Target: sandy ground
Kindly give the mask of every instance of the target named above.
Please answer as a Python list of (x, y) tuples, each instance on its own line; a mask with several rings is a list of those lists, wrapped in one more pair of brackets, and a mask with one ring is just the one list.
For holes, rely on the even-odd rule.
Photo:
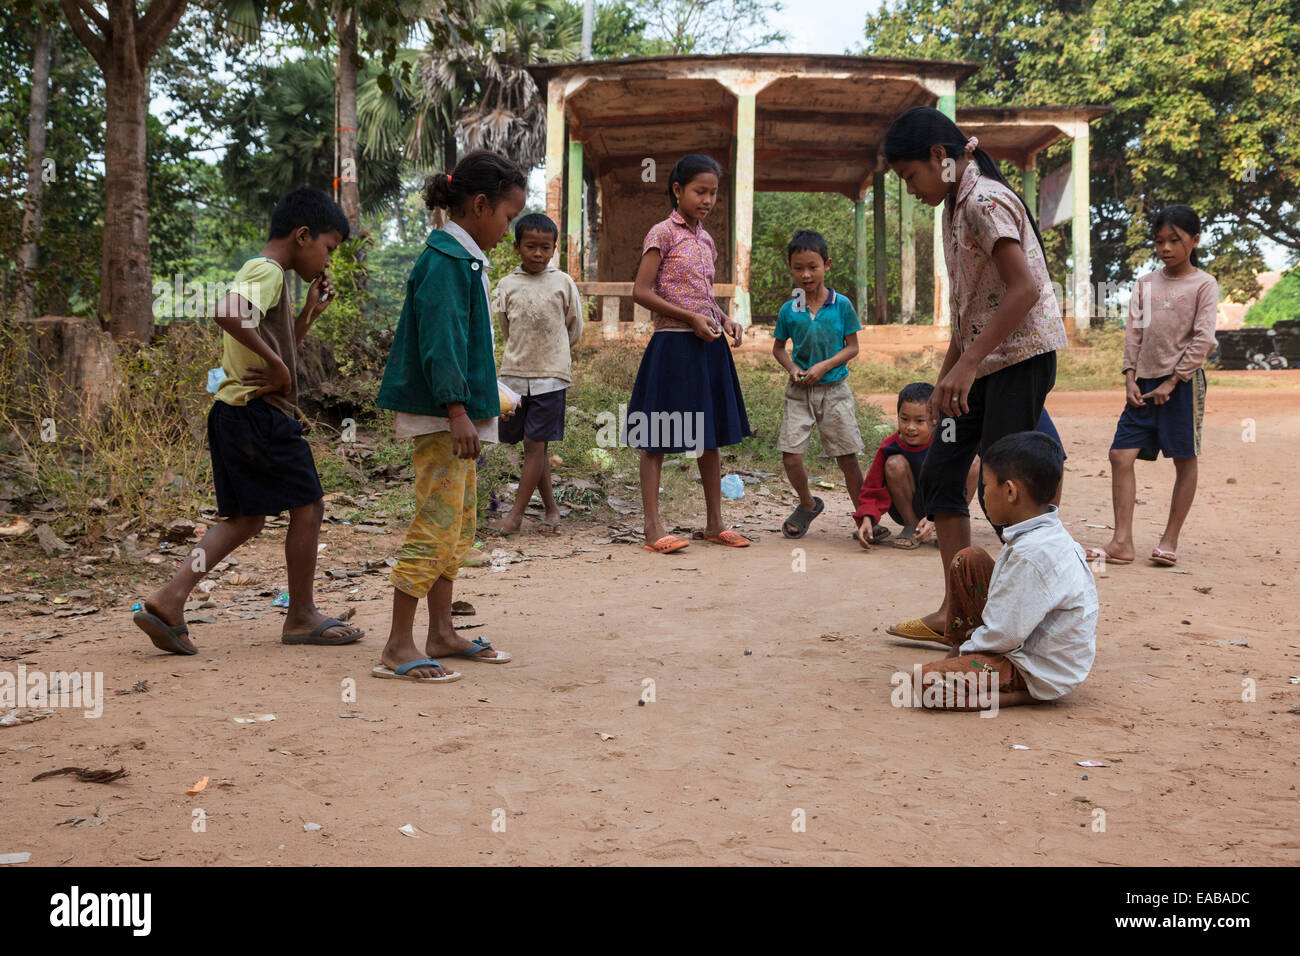
[[(1296, 632), (1294, 522), (1300, 386), (1282, 388), (1211, 388), (1199, 496), (1181, 545), (1180, 573), (1139, 563), (1098, 578), (1101, 612), (1095, 670), (1082, 689), (1057, 704), (1003, 710), (994, 719), (890, 707), (890, 675), (939, 655), (883, 634), (890, 622), (933, 609), (940, 577), (937, 550), (861, 552), (851, 540), (846, 498), (824, 491), (829, 507), (803, 542), (807, 571), (795, 571), (794, 543), (769, 532), (790, 505), (754, 494), (726, 506), (729, 518), (761, 540), (746, 552), (699, 543), (668, 559), (625, 544), (601, 545), (603, 525), (511, 539), (531, 561), (465, 573), (456, 596), (476, 604), (481, 634), (516, 655), (508, 666), (462, 663), (463, 681), (438, 688), (370, 679), (389, 616), (383, 575), (319, 583), (326, 610), (354, 607), (367, 638), (350, 648), (285, 648), (267, 599), (231, 607), (240, 589), (217, 587), (217, 623), (192, 626), (198, 657), (162, 656), (129, 623), (128, 601), (115, 600), (105, 621), (27, 616), (22, 602), (0, 605), (3, 669), (103, 671), (106, 702), (98, 720), (65, 709), (38, 723), (0, 729), (0, 853), (31, 851), (33, 864), (472, 864), (476, 863), (1229, 864), (1300, 864), (1300, 779), (1295, 742), (1300, 731), (1300, 636)], [(1048, 402), (1069, 451), (1063, 519), (1082, 543), (1104, 541), (1110, 515), (1106, 452), (1120, 399), (1108, 393), (1055, 393)], [(384, 537), (327, 526), (321, 567), (353, 567), (396, 550), (401, 528)], [(1164, 460), (1139, 471), (1138, 546), (1153, 544), (1163, 523), (1174, 470)], [(241, 570), (277, 581), (281, 529), (239, 553)], [(110, 785), (32, 776), (65, 766), (127, 767), (131, 775)], [(64, 636), (34, 644), (23, 637), (58, 626)], [(274, 713), (275, 722), (235, 724), (234, 716)], [(1244, 418), (1256, 421), (1257, 441), (1242, 442)], [(994, 549), (993, 533), (979, 524), (975, 542)], [(654, 701), (638, 707), (646, 679), (653, 680)], [(681, 525), (703, 520), (698, 512), (670, 515)], [(347, 678), (355, 680), (356, 702), (342, 700)], [(197, 797), (185, 791), (203, 776), (211, 780)], [(143, 679), (148, 691), (117, 696)]]

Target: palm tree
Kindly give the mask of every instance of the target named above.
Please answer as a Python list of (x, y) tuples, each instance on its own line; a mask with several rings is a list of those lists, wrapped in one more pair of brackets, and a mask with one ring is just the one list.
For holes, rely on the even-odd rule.
[[(442, 113), (447, 126), (468, 149), (484, 148), (509, 155), (525, 170), (541, 164), (545, 154), (545, 100), (524, 67), (533, 63), (575, 60), (581, 51), (581, 15), (577, 7), (555, 0), (486, 0), (468, 30), (456, 30), (430, 41), (420, 59), (419, 72), (426, 101)], [(449, 168), (455, 156), (444, 156)]]

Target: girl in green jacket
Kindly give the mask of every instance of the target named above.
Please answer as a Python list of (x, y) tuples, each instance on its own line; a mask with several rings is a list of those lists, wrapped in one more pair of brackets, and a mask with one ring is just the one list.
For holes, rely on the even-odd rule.
[[(396, 411), (394, 430), (398, 438), (414, 437), (415, 514), (390, 579), (394, 587), (392, 626), (374, 676), (437, 683), (456, 681), (461, 674), (443, 669), (435, 657), (456, 656), (487, 663), (505, 663), (511, 656), (483, 640), (469, 641), (454, 631), (451, 613), (453, 582), (474, 541), (476, 513), (476, 462), (483, 442), (496, 442), (499, 403), (489, 302), (487, 251), (499, 242), (524, 206), (526, 177), (512, 162), (494, 153), (480, 150), (464, 155), (453, 172), (430, 175), (423, 188), (426, 207), (449, 209), (449, 221), (431, 234), (407, 281), (406, 296), (376, 404)], [(423, 652), (414, 645), (413, 624), (418, 602), (428, 596), (430, 625)]]

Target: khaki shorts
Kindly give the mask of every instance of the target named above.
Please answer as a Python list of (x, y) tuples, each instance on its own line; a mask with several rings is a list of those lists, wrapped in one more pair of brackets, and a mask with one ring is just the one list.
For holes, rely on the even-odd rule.
[(778, 444), (779, 450), (784, 453), (803, 454), (811, 439), (814, 426), (818, 428), (824, 453), (828, 456), (837, 458), (844, 455), (860, 453), (864, 447), (856, 420), (854, 395), (846, 379), (834, 383), (809, 386), (786, 385), (785, 404)]

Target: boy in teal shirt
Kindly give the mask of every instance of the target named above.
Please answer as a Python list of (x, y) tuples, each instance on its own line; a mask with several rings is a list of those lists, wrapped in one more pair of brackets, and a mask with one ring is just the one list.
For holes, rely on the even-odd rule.
[[(863, 481), (858, 455), (864, 447), (857, 425), (853, 393), (848, 384), (846, 363), (858, 354), (857, 331), (862, 327), (850, 301), (825, 285), (825, 276), (831, 262), (825, 238), (813, 230), (797, 231), (786, 249), (790, 272), (799, 286), (794, 298), (782, 305), (774, 331), (773, 356), (789, 375), (778, 446), (782, 453), (786, 473), (801, 502), (782, 527), (785, 537), (802, 538), (814, 518), (824, 510), (824, 501), (811, 495), (802, 457), (817, 427), (825, 455), (835, 458), (844, 476), (848, 495), (855, 509), (857, 492)], [(793, 342), (793, 352), (787, 351), (786, 340)]]

